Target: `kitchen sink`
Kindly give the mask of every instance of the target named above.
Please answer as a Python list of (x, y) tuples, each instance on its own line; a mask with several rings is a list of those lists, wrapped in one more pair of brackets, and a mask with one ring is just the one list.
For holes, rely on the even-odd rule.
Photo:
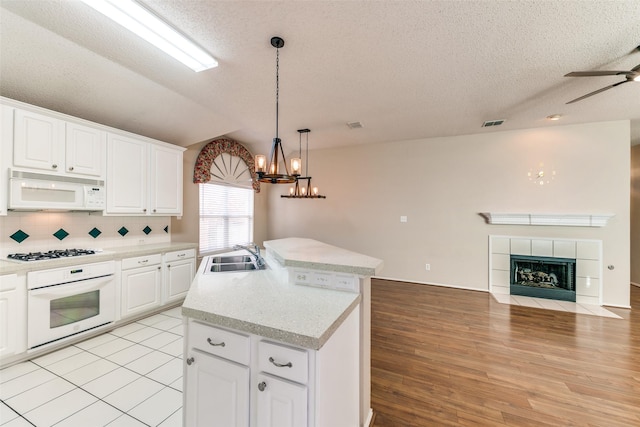
[(211, 259), (211, 263), (219, 264), (238, 263), (243, 263), (254, 262), (254, 257), (247, 255), (238, 255), (234, 256), (216, 256)]
[(262, 259), (260, 263), (254, 255), (239, 253), (241, 254), (217, 255), (211, 256), (206, 259), (206, 265), (204, 270), (204, 274), (208, 274), (226, 272), (233, 272), (252, 271), (265, 269), (266, 265)]
[(237, 263), (212, 263), (206, 267), (205, 273), (223, 272), (242, 271), (247, 271), (254, 270), (258, 269), (256, 264), (252, 262), (239, 262)]

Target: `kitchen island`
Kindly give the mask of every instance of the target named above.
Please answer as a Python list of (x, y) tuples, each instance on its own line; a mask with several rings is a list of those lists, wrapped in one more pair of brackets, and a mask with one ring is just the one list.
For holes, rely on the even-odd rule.
[(267, 270), (209, 273), (205, 271), (208, 262), (203, 260), (181, 309), (185, 319), (185, 371), (184, 403), (185, 425), (197, 425), (198, 420), (216, 414), (219, 425), (305, 425), (318, 427), (338, 425), (350, 426), (367, 425), (370, 420), (369, 330), (370, 277), (382, 269), (382, 261), (309, 239), (290, 238), (265, 242)]

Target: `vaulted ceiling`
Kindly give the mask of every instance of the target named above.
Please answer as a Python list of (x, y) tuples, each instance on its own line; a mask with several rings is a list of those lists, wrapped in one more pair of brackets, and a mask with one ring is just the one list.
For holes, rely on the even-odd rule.
[[(280, 52), (280, 135), (288, 151), (298, 147), (298, 128), (311, 128), (310, 149), (622, 119), (632, 122), (632, 144), (640, 144), (640, 83), (625, 84), (570, 105), (565, 102), (624, 79), (623, 75), (581, 78), (562, 77), (570, 71), (611, 69), (629, 70), (640, 63), (640, 7), (637, 0), (426, 1), (263, 1), (143, 0), (144, 5), (210, 52), (221, 65), (197, 74), (77, 0), (0, 0), (0, 95), (184, 146), (225, 136), (247, 143), (254, 151), (267, 151), (275, 132), (275, 51), (269, 39), (277, 34), (286, 41)], [(506, 119), (500, 128), (480, 128), (483, 120)], [(363, 129), (350, 129), (346, 122), (361, 121)], [(554, 123), (544, 118), (552, 114), (562, 114), (562, 119)]]

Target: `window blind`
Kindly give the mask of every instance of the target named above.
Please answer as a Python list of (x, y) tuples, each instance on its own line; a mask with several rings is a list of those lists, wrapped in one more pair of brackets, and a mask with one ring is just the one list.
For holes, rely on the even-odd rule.
[(236, 244), (244, 244), (253, 240), (254, 195), (253, 189), (241, 188), (217, 184), (205, 183), (199, 185), (200, 200), (199, 205), (200, 216), (199, 239), (199, 249), (201, 254), (231, 248)]

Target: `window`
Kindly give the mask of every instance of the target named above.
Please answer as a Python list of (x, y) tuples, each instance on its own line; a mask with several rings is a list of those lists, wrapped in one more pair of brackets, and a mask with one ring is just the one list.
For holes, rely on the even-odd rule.
[(230, 248), (237, 244), (244, 244), (253, 240), (254, 192), (251, 188), (240, 188), (231, 186), (208, 183), (199, 184), (200, 203), (199, 248), (201, 254)]

